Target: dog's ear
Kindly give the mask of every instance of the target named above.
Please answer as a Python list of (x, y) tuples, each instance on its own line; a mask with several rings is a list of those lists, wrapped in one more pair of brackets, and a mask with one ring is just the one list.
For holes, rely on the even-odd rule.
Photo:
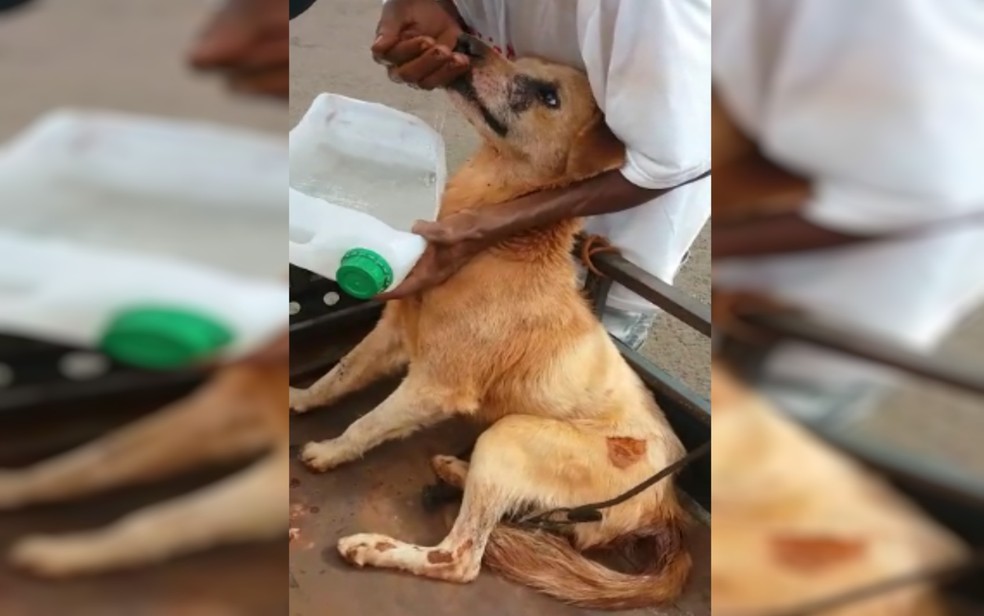
[(571, 178), (586, 179), (614, 169), (620, 168), (623, 164), (625, 159), (625, 147), (612, 132), (606, 123), (603, 114), (599, 111), (593, 117), (576, 135), (569, 152), (566, 168), (567, 176)]

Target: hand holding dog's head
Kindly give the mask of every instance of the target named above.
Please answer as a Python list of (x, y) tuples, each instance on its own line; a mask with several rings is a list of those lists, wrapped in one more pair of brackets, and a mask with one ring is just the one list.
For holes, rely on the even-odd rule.
[(454, 51), (469, 57), (471, 71), (447, 86), (454, 102), (485, 140), (504, 152), (528, 159), (531, 167), (578, 179), (592, 176), (620, 166), (624, 158), (624, 148), (607, 127), (594, 99), (587, 77), (576, 69), (528, 57), (512, 63), (476, 38), (462, 34)]

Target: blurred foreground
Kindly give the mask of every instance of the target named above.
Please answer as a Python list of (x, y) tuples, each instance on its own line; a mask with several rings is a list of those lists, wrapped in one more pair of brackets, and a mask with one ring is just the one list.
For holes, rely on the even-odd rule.
[[(10, 138), (45, 113), (60, 106), (110, 110), (214, 122), (261, 131), (279, 139), (286, 133), (286, 115), (282, 103), (252, 100), (227, 92), (218, 80), (193, 74), (185, 64), (186, 51), (209, 17), (214, 5), (193, 0), (142, 3), (120, 0), (69, 2), (39, 0), (29, 7), (0, 16), (0, 143)], [(29, 534), (91, 531), (141, 508), (190, 493), (236, 470), (232, 461), (217, 469), (143, 487), (115, 490), (66, 504), (46, 505), (15, 512), (0, 512), (0, 613), (11, 616), (68, 613), (83, 615), (260, 615), (284, 613), (287, 602), (285, 546), (283, 540), (220, 549), (130, 571), (48, 582), (7, 566), (7, 554), (14, 541)], [(33, 394), (29, 404), (0, 395), (0, 468), (12, 470), (95, 439), (147, 415), (188, 392), (204, 376), (198, 372), (144, 373), (123, 370), (94, 354), (7, 338), (0, 348), (26, 363), (0, 367), (0, 387), (50, 381), (46, 396)], [(84, 399), (58, 396), (66, 391), (87, 393)], [(270, 500), (286, 503), (286, 477), (282, 491)], [(192, 434), (186, 433), (187, 446), (202, 448)], [(129, 386), (111, 383), (114, 370)], [(7, 477), (0, 470), (0, 487)]]

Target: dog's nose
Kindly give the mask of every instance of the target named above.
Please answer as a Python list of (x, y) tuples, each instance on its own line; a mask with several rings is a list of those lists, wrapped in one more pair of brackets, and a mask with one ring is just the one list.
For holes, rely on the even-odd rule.
[(461, 34), (457, 39), (456, 44), (453, 50), (456, 53), (460, 53), (470, 58), (478, 59), (484, 55), (485, 47), (479, 40), (474, 37), (467, 34)]

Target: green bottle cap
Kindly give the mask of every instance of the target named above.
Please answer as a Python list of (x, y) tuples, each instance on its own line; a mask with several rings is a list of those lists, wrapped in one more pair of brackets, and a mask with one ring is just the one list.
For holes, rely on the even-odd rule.
[(109, 356), (120, 361), (145, 368), (160, 369), (177, 368), (211, 356), (234, 338), (231, 330), (210, 316), (187, 309), (158, 306), (137, 306), (123, 310), (112, 319), (101, 339), (100, 348)]
[(370, 299), (387, 289), (393, 283), (393, 270), (382, 256), (371, 250), (360, 248), (355, 248), (347, 252), (342, 258), (336, 274), (336, 281), (341, 289), (355, 298), (365, 300)]

